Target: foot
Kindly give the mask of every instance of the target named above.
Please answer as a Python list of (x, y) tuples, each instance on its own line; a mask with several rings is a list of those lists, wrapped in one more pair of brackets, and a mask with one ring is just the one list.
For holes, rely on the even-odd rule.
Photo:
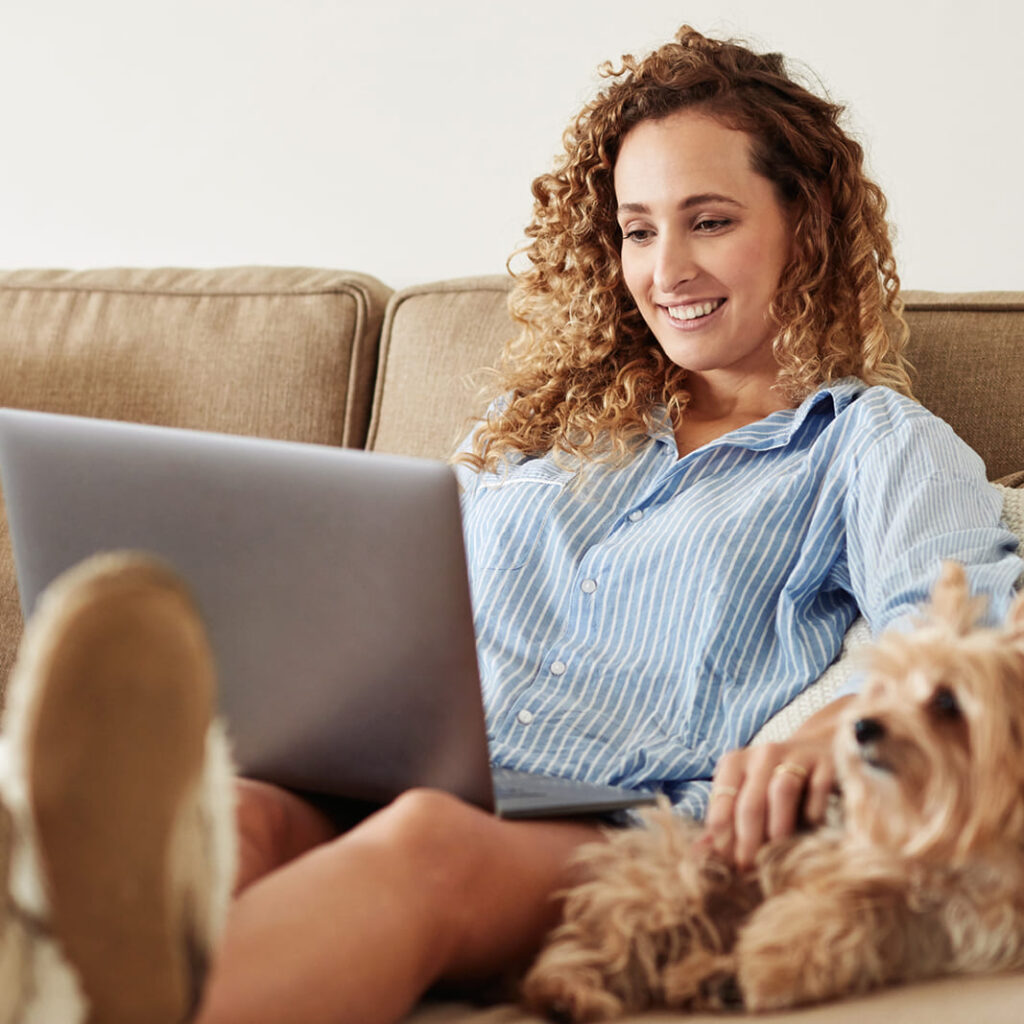
[[(81, 1004), (68, 1019), (115, 1024), (146, 1020), (150, 1024), (179, 1024), (193, 1016), (230, 890), (234, 851), (231, 776), (224, 738), (214, 720), (215, 683), (212, 662), (199, 616), (183, 586), (166, 568), (142, 556), (121, 554), (95, 557), (62, 577), (47, 590), (26, 630), (10, 685), (4, 731), (10, 763), (2, 787), (14, 821), (11, 913), (30, 926), (23, 981), (22, 1005), (9, 1021), (41, 1020), (37, 1006), (55, 986), (48, 983), (48, 965), (63, 959), (63, 990), (76, 990)], [(42, 942), (50, 942), (60, 955), (41, 959)]]

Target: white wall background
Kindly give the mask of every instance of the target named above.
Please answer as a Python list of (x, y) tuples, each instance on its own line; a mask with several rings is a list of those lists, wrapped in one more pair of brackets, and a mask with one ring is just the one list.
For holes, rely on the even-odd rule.
[(397, 287), (444, 277), (501, 271), (529, 215), (531, 178), (548, 168), (568, 118), (597, 85), (596, 65), (627, 51), (643, 52), (669, 38), (683, 20), (707, 32), (737, 35), (803, 60), (849, 110), (849, 124), (867, 146), (873, 172), (890, 197), (904, 285), (938, 289), (1024, 288), (1021, 102), (1024, 98), (1024, 5), (1007, 0), (570, 0), (180, 0), (0, 0), (0, 267), (41, 266), (295, 264), (364, 270)]

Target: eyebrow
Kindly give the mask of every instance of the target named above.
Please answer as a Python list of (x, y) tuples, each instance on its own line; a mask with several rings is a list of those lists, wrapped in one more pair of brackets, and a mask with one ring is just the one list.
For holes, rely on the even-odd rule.
[[(708, 192), (693, 195), (688, 197), (679, 204), (678, 209), (682, 211), (711, 202), (725, 203), (745, 209), (744, 204), (726, 195)], [(617, 212), (622, 213), (626, 212), (633, 213), (646, 213), (651, 212), (646, 204), (638, 203), (622, 203), (617, 207)]]

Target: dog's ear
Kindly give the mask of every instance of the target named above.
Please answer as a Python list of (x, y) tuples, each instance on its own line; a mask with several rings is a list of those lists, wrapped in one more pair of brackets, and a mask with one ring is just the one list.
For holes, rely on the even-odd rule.
[(930, 620), (950, 626), (956, 634), (963, 635), (970, 631), (984, 612), (985, 602), (983, 598), (970, 598), (966, 572), (962, 564), (951, 561), (944, 561), (940, 575), (932, 590), (930, 602), (927, 611)]

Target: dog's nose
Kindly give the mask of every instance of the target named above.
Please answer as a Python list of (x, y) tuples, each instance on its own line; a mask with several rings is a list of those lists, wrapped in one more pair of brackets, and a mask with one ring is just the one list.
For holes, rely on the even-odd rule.
[(874, 718), (869, 718), (858, 719), (854, 725), (854, 732), (856, 740), (858, 744), (865, 745), (881, 739), (885, 734), (885, 729), (881, 722)]

